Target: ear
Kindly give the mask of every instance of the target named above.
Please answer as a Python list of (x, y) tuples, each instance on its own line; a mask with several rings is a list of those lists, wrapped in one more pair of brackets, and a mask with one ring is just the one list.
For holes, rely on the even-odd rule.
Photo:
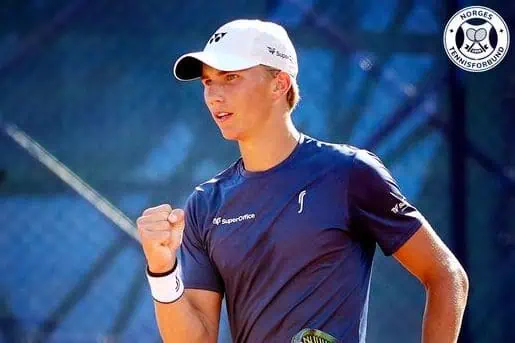
[(290, 77), (287, 73), (283, 72), (279, 72), (275, 78), (274, 78), (272, 91), (274, 96), (274, 98), (279, 98), (286, 94), (290, 88), (291, 86), (291, 81)]

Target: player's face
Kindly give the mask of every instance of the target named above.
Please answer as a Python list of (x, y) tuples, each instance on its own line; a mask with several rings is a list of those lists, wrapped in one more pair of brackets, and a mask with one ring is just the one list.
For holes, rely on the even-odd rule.
[(266, 129), (272, 104), (272, 76), (264, 67), (260, 66), (238, 71), (225, 72), (203, 65), (202, 82), (204, 86), (204, 98), (214, 120), (226, 139), (242, 141)]

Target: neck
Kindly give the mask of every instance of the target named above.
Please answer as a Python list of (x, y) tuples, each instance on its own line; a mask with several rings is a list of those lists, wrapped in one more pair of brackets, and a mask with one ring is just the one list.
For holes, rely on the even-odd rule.
[(254, 172), (259, 171), (264, 171), (277, 165), (286, 159), (292, 152), (295, 148), (300, 138), (300, 133), (294, 126), (289, 115), (285, 114), (280, 122), (263, 129), (244, 140), (238, 142), (240, 151), (244, 164), (246, 170)]

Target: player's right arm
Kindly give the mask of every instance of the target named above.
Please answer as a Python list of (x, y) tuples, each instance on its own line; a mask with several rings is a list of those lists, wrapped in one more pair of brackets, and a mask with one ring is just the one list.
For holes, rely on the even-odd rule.
[[(220, 293), (206, 290), (194, 289), (187, 289), (180, 298), (170, 303), (164, 303), (154, 300), (157, 323), (162, 337), (165, 343), (197, 342), (201, 343), (217, 341), (222, 298)], [(138, 230), (150, 274), (157, 277), (168, 274), (176, 264), (176, 254), (181, 244), (185, 223), (183, 210), (177, 209), (172, 210), (171, 206), (166, 204), (147, 209), (137, 221)]]

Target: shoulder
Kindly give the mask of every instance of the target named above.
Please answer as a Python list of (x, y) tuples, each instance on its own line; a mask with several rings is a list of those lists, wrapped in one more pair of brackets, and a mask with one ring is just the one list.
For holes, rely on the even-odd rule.
[(334, 157), (338, 156), (341, 158), (348, 158), (352, 159), (356, 153), (360, 149), (354, 146), (348, 144), (340, 143), (328, 142), (305, 135), (303, 135), (302, 143), (316, 152), (330, 156)]
[(356, 159), (364, 159), (363, 155), (372, 154), (366, 150), (357, 147), (349, 144), (341, 143), (328, 142), (313, 138), (308, 136), (304, 136), (303, 145), (304, 143), (313, 156), (316, 156), (316, 160), (324, 163), (328, 163), (341, 171), (348, 171), (353, 168)]
[(360, 149), (356, 151), (356, 153), (352, 165), (352, 178), (356, 181), (360, 180), (366, 182), (370, 182), (374, 180), (380, 180), (395, 183), (391, 174), (389, 170), (385, 166), (379, 157), (373, 153), (367, 150)]
[(380, 158), (371, 151), (348, 144), (327, 142), (307, 136), (304, 136), (303, 144), (305, 144), (316, 165), (320, 167), (323, 165), (330, 166), (330, 169), (337, 174), (339, 178), (345, 180), (349, 187), (355, 186), (363, 187), (363, 183), (382, 180), (393, 181), (390, 173), (384, 165)]
[(383, 167), (383, 164), (379, 157), (370, 151), (365, 149), (354, 146), (349, 144), (325, 142), (311, 137), (305, 136), (305, 143), (312, 146), (312, 149), (316, 150), (321, 154), (332, 160), (334, 162), (343, 162), (350, 165), (353, 168), (360, 169)]

